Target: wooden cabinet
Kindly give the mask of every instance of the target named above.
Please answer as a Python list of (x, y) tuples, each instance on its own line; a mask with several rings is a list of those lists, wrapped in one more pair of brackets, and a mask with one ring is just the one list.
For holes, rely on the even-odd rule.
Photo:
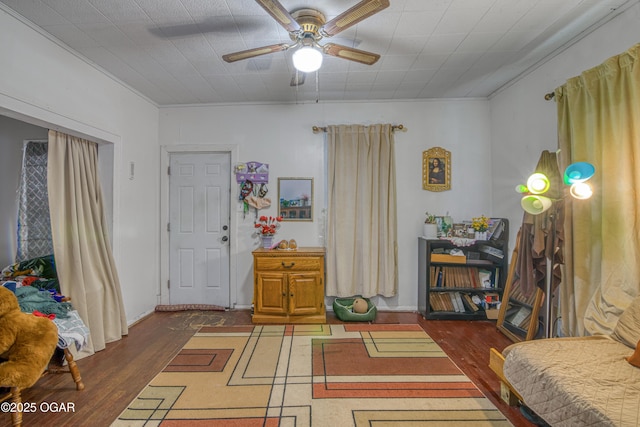
[(254, 306), (252, 318), (253, 323), (326, 323), (326, 311), (324, 299), (324, 279), (325, 253), (324, 248), (314, 248), (308, 247), (290, 251), (260, 248), (253, 252), (254, 266)]
[[(497, 319), (507, 273), (508, 219), (501, 219), (503, 223), (499, 237), (481, 241), (469, 240), (427, 239), (420, 237), (418, 241), (418, 310), (426, 319), (457, 319), (472, 320)], [(457, 247), (456, 243), (465, 243)]]

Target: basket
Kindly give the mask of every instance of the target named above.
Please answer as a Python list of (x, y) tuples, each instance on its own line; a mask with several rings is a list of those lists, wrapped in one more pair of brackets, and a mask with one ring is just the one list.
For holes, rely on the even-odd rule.
[[(333, 303), (333, 308), (334, 312), (338, 318), (343, 321), (371, 321), (375, 319), (377, 313), (377, 309), (369, 299), (358, 296), (354, 297), (348, 298), (336, 298)], [(356, 313), (351, 310), (351, 308), (356, 298), (362, 298), (367, 302), (368, 310), (364, 313)]]

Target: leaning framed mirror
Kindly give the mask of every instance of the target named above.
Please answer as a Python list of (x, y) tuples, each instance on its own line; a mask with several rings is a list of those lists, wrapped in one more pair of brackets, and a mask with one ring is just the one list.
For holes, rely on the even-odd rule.
[(544, 293), (540, 288), (536, 287), (530, 290), (524, 288), (521, 283), (517, 267), (518, 263), (520, 235), (520, 230), (516, 239), (516, 243), (513, 251), (502, 297), (502, 301), (497, 321), (497, 328), (510, 339), (515, 342), (530, 340), (534, 339), (537, 335), (540, 323), (539, 317), (539, 313), (544, 297)]

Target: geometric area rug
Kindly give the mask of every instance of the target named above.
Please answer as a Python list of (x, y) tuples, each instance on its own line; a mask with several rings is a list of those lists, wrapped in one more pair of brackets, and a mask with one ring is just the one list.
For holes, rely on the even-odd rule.
[(329, 427), (353, 426), (357, 427), (476, 426), (512, 426), (504, 416), (455, 365), (418, 324), (357, 324), (328, 325), (288, 325), (203, 327), (188, 341), (179, 353), (142, 391), (111, 426), (206, 427)]

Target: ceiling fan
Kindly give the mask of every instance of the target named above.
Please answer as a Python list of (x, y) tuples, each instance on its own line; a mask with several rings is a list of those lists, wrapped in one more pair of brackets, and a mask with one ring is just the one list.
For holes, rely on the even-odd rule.
[(249, 49), (223, 55), (223, 60), (230, 63), (263, 55), (297, 48), (293, 55), (294, 67), (303, 74), (296, 73), (292, 79), (291, 86), (301, 85), (304, 81), (304, 73), (316, 71), (322, 63), (322, 53), (368, 65), (372, 65), (379, 59), (380, 55), (346, 46), (333, 43), (320, 44), (321, 39), (331, 37), (390, 6), (389, 0), (363, 0), (344, 12), (327, 22), (324, 15), (316, 9), (306, 8), (297, 10), (289, 13), (278, 0), (255, 0), (272, 17), (285, 29), (289, 32), (292, 44), (283, 43)]

